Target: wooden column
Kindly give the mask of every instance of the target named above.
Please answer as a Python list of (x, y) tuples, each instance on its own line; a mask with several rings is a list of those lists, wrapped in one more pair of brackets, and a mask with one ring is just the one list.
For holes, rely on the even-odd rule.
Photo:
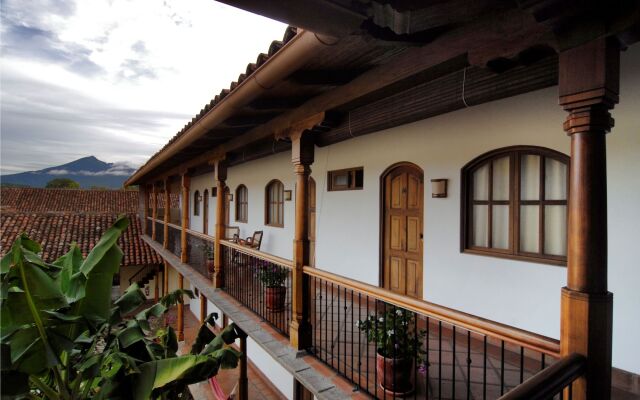
[(238, 400), (248, 400), (248, 370), (247, 347), (247, 336), (245, 332), (240, 331), (240, 351), (242, 354), (239, 361), (239, 371), (238, 394)]
[(205, 294), (200, 293), (200, 322), (204, 322), (207, 316), (207, 298), (203, 295)]
[(163, 220), (164, 224), (163, 229), (163, 246), (166, 250), (169, 245), (169, 228), (168, 224), (170, 221), (170, 187), (169, 178), (164, 179), (164, 216)]
[(314, 399), (314, 395), (299, 381), (295, 378), (293, 378), (294, 384), (294, 390), (293, 399), (296, 400), (312, 400)]
[[(184, 305), (183, 301), (179, 301), (177, 307), (177, 337), (179, 341), (184, 341)], [(182, 274), (178, 272), (178, 286), (180, 290), (184, 289), (184, 279)]]
[(185, 171), (181, 177), (182, 200), (181, 221), (181, 262), (186, 263), (188, 262), (188, 249), (187, 230), (189, 227), (189, 212), (190, 190), (190, 178)]
[(220, 288), (224, 286), (224, 270), (221, 241), (225, 235), (225, 190), (227, 174), (227, 165), (225, 159), (221, 158), (213, 161), (215, 169), (215, 180), (217, 189), (216, 206), (216, 220), (215, 229), (214, 252), (214, 265), (213, 284), (215, 288)]
[(573, 384), (573, 399), (578, 400), (610, 399), (611, 387), (612, 316), (613, 296), (607, 289), (607, 200), (606, 177), (606, 151), (605, 136), (614, 124), (609, 112), (618, 101), (619, 81), (619, 48), (616, 42), (610, 39), (600, 39), (561, 53), (559, 59), (559, 102), (569, 114), (563, 128), (571, 138), (571, 158), (568, 215), (568, 247), (567, 286), (562, 289), (561, 322), (561, 352), (563, 356), (576, 352), (587, 357), (586, 375)]
[(296, 177), (295, 216), (295, 234), (293, 244), (292, 303), (292, 320), (290, 326), (290, 342), (296, 349), (301, 350), (305, 349), (311, 345), (311, 332), (309, 320), (309, 291), (308, 282), (303, 273), (303, 266), (310, 264), (309, 218), (308, 198), (309, 188), (309, 179), (311, 171), (310, 166), (314, 160), (314, 144), (310, 132), (301, 130), (291, 134), (292, 146), (292, 160)]
[(155, 183), (152, 187), (151, 199), (152, 203), (152, 229), (151, 236), (152, 240), (156, 241), (156, 225), (155, 221), (157, 218), (157, 191)]

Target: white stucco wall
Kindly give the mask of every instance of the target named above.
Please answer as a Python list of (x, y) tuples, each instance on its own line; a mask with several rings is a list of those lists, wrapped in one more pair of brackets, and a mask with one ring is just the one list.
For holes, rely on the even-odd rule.
[[(213, 236), (215, 221), (215, 210), (216, 198), (212, 196), (211, 190), (216, 185), (213, 177), (213, 173), (208, 173), (194, 176), (191, 178), (190, 189), (189, 209), (190, 221), (190, 228), (197, 231), (202, 232), (203, 230), (204, 206), (204, 191), (207, 190), (208, 194), (209, 207), (208, 214), (208, 233)], [(194, 216), (194, 197), (193, 195), (197, 189), (202, 197), (200, 204), (200, 212), (198, 216)]]
[[(446, 199), (431, 199), (429, 185), (425, 184), (424, 209), (424, 296), (426, 300), (545, 335), (558, 338), (560, 326), (560, 288), (566, 284), (566, 269), (562, 267), (460, 253), (460, 170), (468, 161), (485, 152), (510, 145), (537, 145), (568, 153), (571, 142), (561, 128), (567, 114), (557, 104), (557, 88), (551, 88), (477, 106), (357, 138), (316, 150), (312, 174), (317, 184), (316, 266), (320, 268), (372, 284), (378, 284), (379, 264), (379, 210), (380, 176), (387, 167), (401, 161), (410, 161), (423, 169), (425, 182), (435, 178), (449, 178), (449, 193)], [(613, 113), (617, 125), (608, 137), (609, 227), (609, 288), (614, 294), (614, 322), (613, 365), (640, 374), (640, 351), (635, 342), (640, 335), (640, 289), (640, 264), (634, 250), (640, 235), (640, 120), (640, 45), (622, 54), (622, 78), (620, 102)], [(294, 222), (294, 201), (285, 202), (285, 227), (280, 228), (264, 227), (264, 188), (271, 179), (280, 179), (287, 190), (294, 190), (294, 176), (288, 152), (229, 168), (227, 184), (233, 194), (238, 184), (246, 184), (249, 194), (248, 224), (235, 222), (234, 202), (231, 203), (231, 225), (241, 226), (241, 237), (250, 236), (254, 230), (265, 230), (262, 251), (291, 259)], [(357, 191), (327, 192), (326, 171), (358, 166), (364, 166), (364, 189)], [(205, 188), (196, 177), (192, 181), (192, 190)], [(214, 177), (210, 176), (201, 178), (211, 188)], [(192, 227), (197, 230), (197, 221), (192, 220)]]

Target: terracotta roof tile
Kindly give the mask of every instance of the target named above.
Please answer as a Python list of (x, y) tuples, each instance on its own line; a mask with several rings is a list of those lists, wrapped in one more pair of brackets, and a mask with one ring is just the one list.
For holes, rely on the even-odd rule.
[(1, 188), (0, 193), (0, 211), (5, 212), (42, 212), (107, 213), (111, 214), (124, 213), (136, 213), (138, 209), (138, 192), (134, 191), (116, 190), (57, 189), (29, 188)]
[(138, 201), (138, 192), (132, 191), (85, 190), (21, 188), (3, 188), (0, 192), (0, 256), (5, 254), (17, 236), (24, 232), (43, 246), (42, 258), (50, 263), (67, 252), (71, 243), (77, 242), (85, 256), (98, 241), (105, 230), (111, 226), (119, 214), (126, 214), (132, 222), (119, 240), (119, 245), (124, 253), (123, 266), (159, 264), (163, 261), (140, 237), (142, 229), (137, 213)]

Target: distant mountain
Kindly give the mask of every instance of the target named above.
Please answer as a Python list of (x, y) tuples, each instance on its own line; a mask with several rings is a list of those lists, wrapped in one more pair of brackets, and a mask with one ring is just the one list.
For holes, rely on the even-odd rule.
[(111, 188), (121, 188), (125, 180), (135, 172), (135, 169), (126, 165), (117, 163), (108, 163), (100, 160), (93, 156), (88, 156), (65, 164), (40, 170), (0, 176), (0, 183), (3, 185), (21, 185), (35, 187), (45, 187), (50, 180), (57, 178), (69, 178), (79, 183), (82, 188), (90, 188), (93, 186)]

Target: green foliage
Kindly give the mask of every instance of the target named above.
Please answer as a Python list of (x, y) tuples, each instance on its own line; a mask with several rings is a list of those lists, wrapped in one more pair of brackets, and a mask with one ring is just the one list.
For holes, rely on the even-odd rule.
[(256, 273), (258, 277), (265, 287), (279, 287), (283, 286), (289, 274), (289, 270), (283, 267), (272, 264), (266, 261), (265, 261), (256, 268)]
[[(123, 255), (116, 242), (130, 222), (122, 216), (106, 232), (87, 257), (83, 258), (78, 246), (72, 244), (69, 252), (53, 263), (46, 263), (40, 258), (41, 246), (24, 235), (18, 237), (0, 263), (0, 336), (2, 376), (2, 398), (63, 399), (113, 399), (185, 398), (188, 384), (204, 380), (216, 374), (219, 368), (235, 368), (240, 354), (228, 346), (238, 337), (237, 328), (232, 324), (216, 337), (206, 325), (202, 329), (192, 354), (177, 356), (177, 336), (171, 327), (152, 329), (150, 321), (162, 318), (170, 306), (182, 301), (185, 295), (193, 296), (189, 291), (177, 291), (164, 297), (163, 301), (139, 312), (132, 317), (126, 317), (144, 304), (145, 296), (135, 283), (113, 304), (110, 298), (112, 277), (117, 273)], [(213, 324), (214, 314), (205, 323)]]
[(365, 320), (357, 321), (355, 326), (366, 333), (368, 342), (372, 342), (376, 343), (379, 353), (384, 357), (395, 358), (414, 357), (420, 360), (424, 353), (421, 346), (424, 336), (424, 332), (418, 331), (416, 325), (415, 313), (407, 310), (384, 304), (383, 304), (380, 311), (376, 314), (371, 314)]
[(74, 189), (80, 188), (80, 184), (77, 182), (71, 179), (67, 178), (56, 178), (51, 180), (47, 183), (45, 187), (48, 188)]

